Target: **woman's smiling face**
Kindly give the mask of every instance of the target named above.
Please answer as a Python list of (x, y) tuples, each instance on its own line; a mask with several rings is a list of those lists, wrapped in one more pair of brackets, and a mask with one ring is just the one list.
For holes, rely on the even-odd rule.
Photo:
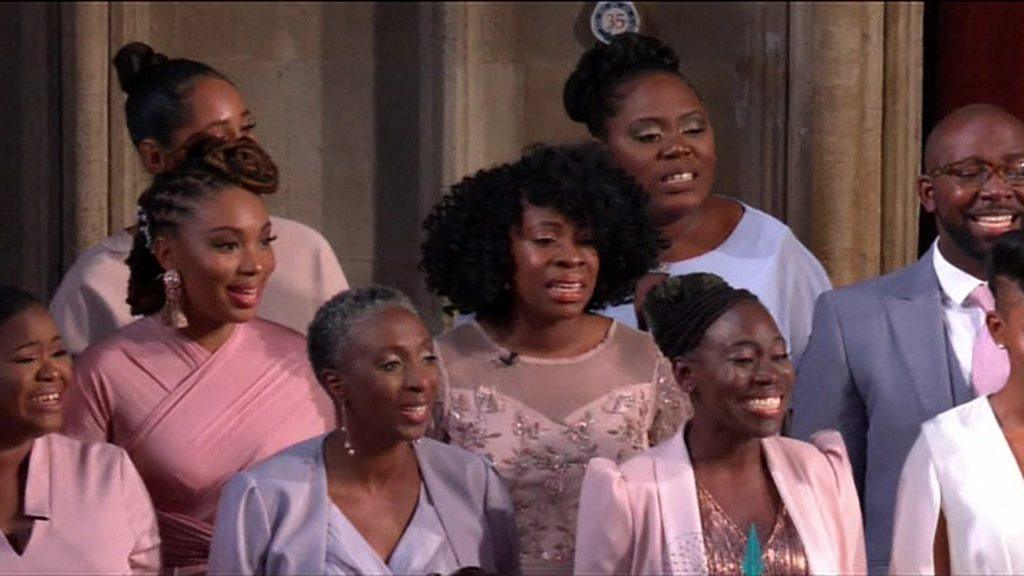
[(71, 378), (72, 362), (62, 343), (60, 334), (49, 312), (41, 305), (33, 305), (0, 324), (0, 352), (2, 359), (0, 366), (0, 435), (4, 442), (27, 439), (60, 430), (63, 420), (63, 406), (65, 394)]
[(742, 301), (732, 306), (708, 328), (696, 349), (674, 363), (677, 380), (691, 394), (696, 414), (705, 421), (712, 422), (717, 429), (731, 432), (742, 438), (761, 438), (779, 433), (794, 380), (794, 370), (789, 358), (785, 341), (767, 310), (758, 301)]
[(277, 264), (271, 244), (274, 239), (268, 214), (262, 201), (257, 195), (238, 187), (229, 187), (210, 194), (199, 202), (194, 214), (179, 225), (172, 235), (157, 238), (154, 251), (164, 268), (177, 270), (181, 276), (184, 293), (185, 310), (190, 321), (211, 325), (244, 322), (254, 318), (267, 281)]

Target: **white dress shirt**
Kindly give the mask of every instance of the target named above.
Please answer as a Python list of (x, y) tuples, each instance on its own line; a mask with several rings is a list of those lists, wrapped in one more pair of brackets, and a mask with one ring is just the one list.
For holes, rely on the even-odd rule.
[(942, 303), (944, 311), (944, 324), (955, 355), (966, 383), (970, 385), (974, 343), (979, 330), (985, 328), (985, 313), (980, 306), (965, 301), (974, 289), (985, 282), (951, 264), (942, 254), (936, 242), (933, 252), (933, 263), (942, 292)]

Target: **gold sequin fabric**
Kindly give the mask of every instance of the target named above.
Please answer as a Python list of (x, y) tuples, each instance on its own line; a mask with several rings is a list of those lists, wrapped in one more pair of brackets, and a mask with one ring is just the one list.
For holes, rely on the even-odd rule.
[[(697, 488), (698, 503), (701, 519), (708, 574), (742, 575), (742, 565), (747, 546), (747, 530), (741, 530), (726, 514), (707, 490), (698, 483)], [(808, 573), (807, 560), (802, 542), (784, 505), (779, 508), (769, 539), (761, 545), (764, 576), (803, 575)]]

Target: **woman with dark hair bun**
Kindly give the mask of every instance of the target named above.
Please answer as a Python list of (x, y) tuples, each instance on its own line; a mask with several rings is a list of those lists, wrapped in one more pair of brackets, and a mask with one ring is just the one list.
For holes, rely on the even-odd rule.
[(138, 468), (154, 500), (161, 531), (164, 566), (173, 569), (200, 569), (206, 562), (220, 488), (229, 477), (288, 446), (334, 428), (333, 405), (317, 383), (305, 356), (305, 338), (290, 329), (255, 316), (276, 261), (272, 244), (276, 238), (261, 197), (277, 190), (277, 169), (263, 150), (248, 137), (225, 141), (205, 135), (187, 145), (178, 169), (159, 174), (140, 198), (137, 230), (129, 259), (128, 300), (133, 313), (145, 316), (84, 351), (69, 394), (65, 432), (82, 440), (111, 442), (125, 448)]
[[(142, 43), (133, 43), (120, 48), (113, 61), (121, 88), (129, 96), (124, 106), (128, 130), (144, 168), (155, 175), (171, 170), (182, 160), (188, 142), (197, 135), (205, 134), (228, 140), (251, 135), (255, 127), (253, 116), (237, 89), (223, 74), (203, 63), (181, 58), (170, 59)], [(67, 347), (74, 354), (79, 354), (88, 346), (135, 320), (126, 301), (129, 270), (124, 264), (132, 245), (131, 229), (113, 235), (83, 253), (64, 277), (51, 303), (51, 310), (64, 335)], [(276, 248), (285, 255), (268, 287), (258, 315), (303, 333), (318, 307), (332, 295), (347, 288), (347, 282), (331, 247), (319, 233), (296, 221), (271, 216), (271, 220), (280, 240)]]
[[(1002, 235), (988, 257), (987, 284), (979, 282), (972, 294), (987, 311), (986, 320), (991, 347), (1007, 351), (1011, 371), (998, 391), (942, 413), (922, 425), (920, 434), (905, 461), (897, 494), (890, 574), (1024, 574), (1024, 390), (1024, 232), (1014, 231)], [(993, 374), (998, 375), (997, 362), (977, 364), (992, 366)]]
[(661, 352), (671, 360), (674, 380), (692, 400), (694, 415), (679, 432), (660, 445), (622, 464), (598, 457), (589, 463), (582, 486), (575, 570), (576, 574), (866, 574), (866, 558), (859, 502), (849, 459), (840, 434), (832, 429), (818, 433), (807, 443), (778, 436), (795, 377), (784, 340), (770, 314), (751, 291), (733, 288), (714, 274), (695, 273), (670, 278), (650, 291), (645, 303), (646, 316)]
[[(692, 272), (714, 272), (738, 287), (745, 287), (757, 295), (774, 317), (797, 359), (808, 341), (815, 297), (832, 287), (823, 267), (783, 223), (763, 212), (732, 199), (711, 193), (717, 163), (715, 139), (711, 121), (695, 88), (681, 73), (679, 59), (670, 47), (655, 38), (631, 33), (616, 35), (609, 44), (599, 43), (582, 55), (563, 92), (564, 106), (570, 118), (587, 125), (592, 135), (604, 143), (620, 166), (636, 179), (651, 198), (650, 215), (668, 243), (660, 255), (661, 264), (652, 280)], [(643, 293), (637, 293), (636, 304), (609, 308), (603, 313), (635, 327)]]
[(649, 336), (592, 312), (630, 296), (636, 281), (654, 264), (661, 242), (647, 215), (645, 193), (596, 145), (558, 148), (541, 147), (514, 163), (482, 171), (455, 185), (427, 218), (422, 264), (428, 287), (463, 313), (475, 313), (475, 319), (437, 338), (445, 389), (441, 427), (456, 445), (489, 457), (509, 484), (516, 511), (520, 554), (524, 573), (557, 573), (571, 570), (576, 509), (584, 466), (593, 455), (622, 460), (669, 436), (687, 415), (688, 403), (670, 383), (668, 367)]
[(79, 442), (58, 433), (63, 419), (65, 395), (71, 380), (72, 362), (59, 333), (45, 306), (38, 299), (15, 287), (0, 285), (0, 534), (0, 573), (11, 574), (157, 574), (160, 568), (159, 536), (153, 507), (139, 474), (123, 450), (108, 444)]

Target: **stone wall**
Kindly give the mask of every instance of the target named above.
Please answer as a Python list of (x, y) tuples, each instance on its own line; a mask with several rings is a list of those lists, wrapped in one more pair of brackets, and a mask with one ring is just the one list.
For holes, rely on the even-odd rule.
[[(82, 248), (131, 223), (135, 199), (148, 182), (128, 139), (122, 111), (124, 99), (108, 61), (123, 43), (139, 39), (170, 55), (200, 59), (222, 70), (239, 85), (258, 121), (257, 135), (282, 167), (283, 188), (270, 202), (272, 211), (318, 228), (332, 245), (353, 285), (377, 281), (399, 286), (436, 312), (417, 271), (421, 220), (447, 184), (483, 167), (515, 159), (528, 144), (587, 139), (585, 128), (568, 120), (561, 105), (561, 86), (581, 53), (594, 42), (587, 25), (593, 2), (507, 3), (92, 3), (0, 5), (0, 36), (14, 47), (0, 55), (0, 79), (13, 89), (2, 93), (5, 155), (0, 156), (9, 185), (0, 194), (13, 209), (0, 214), (3, 278), (47, 295)], [(685, 72), (700, 90), (716, 130), (720, 166), (715, 189), (783, 218), (824, 263), (838, 285), (897, 268), (913, 258), (914, 198), (912, 182), (920, 140), (920, 3), (640, 3), (642, 30), (660, 36), (679, 52)]]

